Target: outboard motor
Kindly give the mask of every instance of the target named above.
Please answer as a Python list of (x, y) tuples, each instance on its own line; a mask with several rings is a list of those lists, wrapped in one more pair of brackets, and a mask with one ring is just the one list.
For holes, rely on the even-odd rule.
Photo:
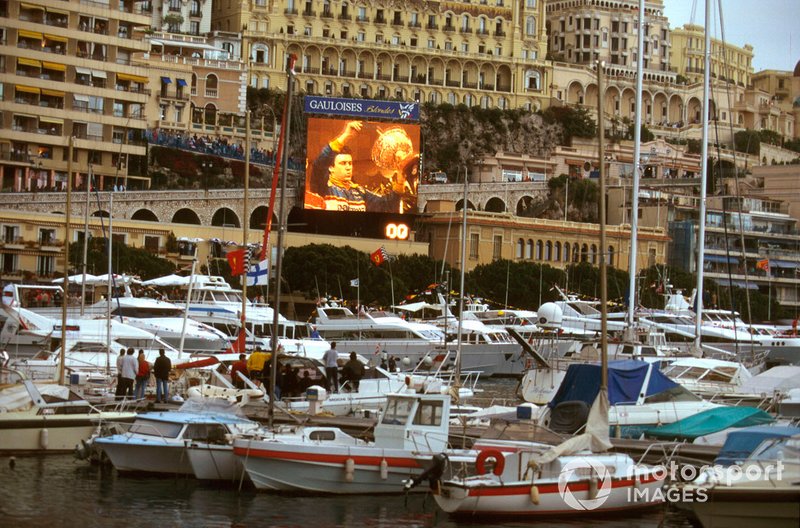
[(434, 455), (431, 461), (423, 472), (417, 476), (405, 482), (404, 489), (406, 492), (412, 489), (427, 479), (431, 488), (434, 489), (438, 480), (439, 482), (449, 462), (448, 456), (444, 453), (440, 453), (435, 455)]

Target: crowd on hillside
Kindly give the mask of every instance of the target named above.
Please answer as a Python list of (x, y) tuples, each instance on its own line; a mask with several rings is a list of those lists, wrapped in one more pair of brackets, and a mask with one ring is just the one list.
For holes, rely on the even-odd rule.
[[(244, 160), (245, 155), (243, 146), (235, 141), (230, 141), (226, 138), (192, 135), (185, 133), (159, 129), (152, 129), (147, 131), (147, 139), (149, 143), (167, 147), (191, 151), (204, 154), (240, 160)], [(274, 165), (275, 153), (271, 151), (253, 147), (250, 152), (250, 159), (251, 163), (267, 165)], [(303, 170), (303, 163), (290, 157), (289, 162), (289, 169)]]

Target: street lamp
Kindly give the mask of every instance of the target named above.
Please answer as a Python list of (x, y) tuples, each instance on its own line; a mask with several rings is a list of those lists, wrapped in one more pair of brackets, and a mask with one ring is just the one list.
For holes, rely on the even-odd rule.
[[(273, 145), (272, 152), (274, 157), (277, 150), (277, 120), (276, 115), (272, 107), (268, 104), (264, 103), (263, 105), (265, 109), (269, 110), (272, 116), (273, 122), (272, 133)], [(263, 123), (262, 125), (262, 131), (263, 129)]]

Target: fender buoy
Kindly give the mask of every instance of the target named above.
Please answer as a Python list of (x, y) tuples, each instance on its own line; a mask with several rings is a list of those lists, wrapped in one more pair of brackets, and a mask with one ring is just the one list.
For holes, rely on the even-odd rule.
[(492, 472), (497, 476), (499, 476), (503, 473), (505, 461), (503, 455), (500, 451), (492, 449), (488, 449), (486, 450), (482, 450), (477, 457), (475, 464), (477, 473), (480, 475), (486, 474), (486, 462), (489, 458), (494, 459), (494, 467)]

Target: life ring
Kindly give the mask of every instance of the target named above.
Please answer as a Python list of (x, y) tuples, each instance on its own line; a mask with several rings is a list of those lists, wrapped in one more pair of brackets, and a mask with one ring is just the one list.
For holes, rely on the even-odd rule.
[(479, 475), (482, 475), (487, 473), (485, 465), (487, 460), (491, 458), (495, 460), (494, 467), (492, 471), (496, 476), (500, 476), (503, 472), (505, 462), (503, 454), (499, 451), (494, 449), (488, 449), (486, 450), (482, 450), (477, 457), (475, 462), (476, 470)]

